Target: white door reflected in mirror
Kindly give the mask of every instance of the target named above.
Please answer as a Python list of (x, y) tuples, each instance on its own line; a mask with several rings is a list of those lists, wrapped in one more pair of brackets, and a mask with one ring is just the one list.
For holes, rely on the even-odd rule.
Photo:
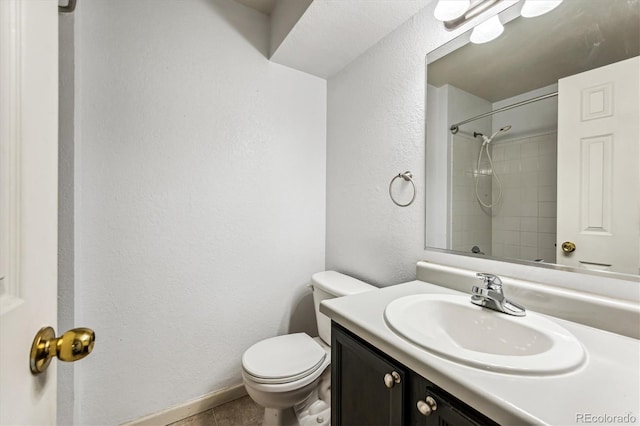
[[(637, 166), (640, 153), (640, 108), (637, 97), (639, 92), (640, 58), (636, 57), (559, 80), (558, 137), (558, 172), (557, 263), (582, 268), (634, 274), (640, 273), (640, 248), (638, 242), (638, 208), (640, 201), (640, 172)], [(574, 242), (574, 250), (563, 250), (563, 241)]]

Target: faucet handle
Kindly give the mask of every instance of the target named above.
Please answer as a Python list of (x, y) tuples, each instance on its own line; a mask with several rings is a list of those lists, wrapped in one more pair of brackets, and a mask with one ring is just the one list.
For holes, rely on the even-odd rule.
[(477, 273), (476, 275), (478, 279), (484, 282), (485, 287), (493, 290), (500, 291), (502, 287), (502, 283), (499, 277), (493, 274), (487, 273)]

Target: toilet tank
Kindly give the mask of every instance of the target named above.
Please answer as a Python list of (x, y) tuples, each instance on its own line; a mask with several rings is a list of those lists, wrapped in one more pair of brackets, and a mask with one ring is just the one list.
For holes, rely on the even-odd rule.
[(320, 302), (327, 299), (356, 294), (369, 291), (376, 290), (377, 288), (354, 278), (335, 271), (325, 271), (314, 274), (311, 279), (311, 283), (313, 290), (313, 296), (319, 336), (326, 344), (331, 345), (331, 319), (319, 311)]

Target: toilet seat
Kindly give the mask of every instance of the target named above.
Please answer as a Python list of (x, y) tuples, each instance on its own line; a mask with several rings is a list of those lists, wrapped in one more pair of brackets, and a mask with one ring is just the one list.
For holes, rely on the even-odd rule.
[(255, 386), (262, 388), (270, 388), (275, 392), (288, 390), (304, 386), (317, 379), (330, 363), (330, 355), (326, 349), (305, 333), (295, 333), (266, 339), (255, 344), (246, 351), (242, 358), (243, 376)]
[(304, 333), (280, 336), (264, 340), (253, 345), (242, 355), (241, 372), (244, 386), (248, 394), (256, 403), (265, 408), (264, 424), (281, 426), (313, 424), (319, 426), (329, 425), (331, 420), (331, 319), (320, 312), (320, 303), (324, 300), (377, 289), (360, 281), (334, 271), (327, 271), (312, 275), (311, 283), (316, 321), (319, 337), (312, 338)]

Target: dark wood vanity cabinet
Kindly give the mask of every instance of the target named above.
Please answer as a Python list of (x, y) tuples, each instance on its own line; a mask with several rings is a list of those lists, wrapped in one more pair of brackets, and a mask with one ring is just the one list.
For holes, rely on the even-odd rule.
[[(341, 327), (332, 323), (332, 386), (331, 390), (332, 400), (332, 425), (351, 425), (355, 426), (374, 425), (405, 425), (405, 415), (403, 407), (406, 396), (406, 379), (405, 368), (368, 347), (363, 346), (362, 342)], [(385, 376), (392, 379), (389, 383), (385, 383)]]
[(497, 425), (495, 423), (466, 404), (450, 395), (427, 380), (375, 348), (337, 324), (332, 322), (332, 426), (414, 425), (437, 426)]

